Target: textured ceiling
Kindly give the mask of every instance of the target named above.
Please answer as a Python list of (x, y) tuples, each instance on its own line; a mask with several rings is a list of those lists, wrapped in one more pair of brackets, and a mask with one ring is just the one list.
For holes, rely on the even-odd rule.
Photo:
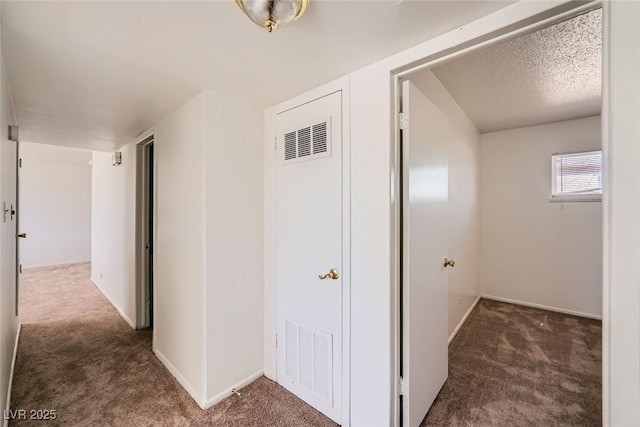
[(432, 70), (482, 134), (496, 131), (597, 115), (601, 113), (602, 11), (598, 9), (537, 31), (473, 52), (437, 67)]
[(505, 7), (514, 2), (473, 0), (469, 1), (311, 1), (304, 16), (293, 24), (269, 34), (245, 17), (232, 0), (191, 2), (187, 1), (154, 2), (88, 1), (2, 1), (2, 47), (22, 136), (29, 141), (104, 150), (111, 150), (122, 145), (203, 89), (230, 91), (257, 108), (264, 108)]

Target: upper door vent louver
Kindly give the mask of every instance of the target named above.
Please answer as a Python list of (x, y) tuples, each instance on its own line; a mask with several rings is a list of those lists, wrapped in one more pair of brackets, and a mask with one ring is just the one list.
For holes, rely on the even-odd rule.
[(285, 160), (288, 160), (297, 158), (296, 132), (292, 132), (285, 134)]
[(328, 120), (293, 131), (289, 132), (284, 135), (284, 161), (289, 162), (298, 161), (330, 156), (330, 121)]
[(324, 123), (317, 124), (313, 126), (313, 150), (314, 154), (323, 153), (327, 151), (327, 122), (322, 122)]

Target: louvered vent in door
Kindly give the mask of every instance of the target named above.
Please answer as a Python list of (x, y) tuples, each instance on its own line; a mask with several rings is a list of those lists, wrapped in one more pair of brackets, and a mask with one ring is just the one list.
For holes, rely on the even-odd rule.
[(313, 126), (313, 150), (314, 154), (323, 153), (327, 152), (327, 122), (323, 122)]
[(297, 158), (296, 137), (296, 132), (290, 132), (285, 135), (285, 160), (289, 160)]
[(333, 358), (332, 349), (332, 335), (324, 332), (301, 326), (289, 321), (285, 321), (286, 341), (286, 375), (293, 381), (299, 383), (327, 403), (332, 404), (333, 392), (331, 383), (333, 374), (332, 362)]
[(297, 325), (287, 321), (285, 322), (286, 326), (286, 374), (293, 379), (298, 380), (298, 329)]
[(285, 148), (284, 153), (284, 161), (289, 162), (298, 161), (330, 156), (330, 140), (329, 136), (330, 120), (326, 120), (316, 124), (293, 131), (289, 132), (284, 135)]
[(298, 157), (310, 156), (311, 152), (311, 128), (306, 128), (298, 130)]

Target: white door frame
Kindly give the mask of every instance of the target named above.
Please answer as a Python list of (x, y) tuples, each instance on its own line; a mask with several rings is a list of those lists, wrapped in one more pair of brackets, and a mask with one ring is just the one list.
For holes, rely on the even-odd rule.
[(276, 115), (283, 112), (338, 91), (342, 91), (342, 166), (343, 192), (342, 251), (343, 255), (341, 276), (343, 280), (342, 303), (343, 307), (342, 344), (343, 351), (342, 358), (342, 423), (346, 426), (350, 425), (350, 313), (351, 302), (350, 298), (351, 284), (350, 233), (351, 225), (350, 198), (350, 91), (349, 78), (345, 77), (270, 108), (265, 111), (264, 171), (264, 217), (265, 221), (264, 242), (265, 319), (264, 326), (264, 375), (272, 380), (277, 381), (277, 365), (276, 336), (277, 329), (276, 244), (276, 174), (277, 160), (275, 148), (276, 126)]
[[(146, 281), (144, 264), (146, 255), (144, 251), (142, 239), (144, 234), (142, 232), (144, 215), (143, 210), (146, 204), (144, 188), (147, 178), (147, 173), (144, 163), (144, 150), (149, 143), (154, 143), (153, 172), (154, 174), (152, 190), (154, 207), (153, 212), (153, 229), (151, 232), (153, 236), (153, 244), (152, 253), (156, 253), (157, 210), (155, 205), (157, 205), (157, 144), (155, 144), (155, 128), (145, 132), (141, 137), (137, 138), (135, 145), (136, 166), (135, 169), (136, 182), (135, 203), (135, 278), (135, 305), (136, 309), (135, 322), (136, 329), (140, 329), (148, 326), (148, 322), (146, 308)], [(156, 307), (155, 302), (156, 296), (154, 291), (152, 301), (154, 317), (156, 313)], [(152, 347), (155, 348), (155, 327), (152, 334)]]
[[(603, 0), (595, 0), (586, 4), (575, 5), (558, 3), (559, 8), (550, 10), (543, 14), (534, 14), (519, 22), (509, 23), (499, 30), (488, 33), (483, 36), (441, 51), (418, 60), (414, 60), (396, 68), (391, 74), (392, 84), (392, 99), (390, 109), (392, 116), (392, 134), (391, 139), (392, 159), (391, 190), (392, 234), (391, 238), (392, 246), (391, 274), (392, 280), (392, 329), (391, 333), (392, 345), (392, 395), (391, 409), (393, 426), (399, 426), (400, 408), (399, 402), (400, 390), (400, 302), (401, 268), (400, 259), (401, 237), (401, 206), (393, 195), (401, 192), (399, 176), (396, 171), (400, 172), (400, 121), (402, 82), (410, 78), (411, 74), (434, 67), (462, 55), (542, 28), (567, 19), (592, 9), (603, 7), (603, 22), (607, 22), (608, 9), (603, 4)], [(608, 398), (608, 330), (603, 327), (603, 419), (606, 424), (609, 403)], [(606, 137), (608, 133), (606, 121), (603, 121), (603, 152), (606, 157)], [(608, 99), (607, 85), (603, 85), (602, 100)], [(608, 281), (603, 282), (603, 295), (608, 295)], [(603, 58), (607, 57), (607, 44), (603, 42)], [(603, 311), (603, 325), (608, 314), (605, 307)]]
[(15, 208), (16, 214), (16, 260), (15, 299), (15, 315), (19, 316), (20, 279), (22, 272), (20, 250), (21, 244), (19, 235), (22, 234), (20, 227), (20, 217), (21, 213), (20, 204), (20, 181), (21, 157), (20, 152), (21, 144), (19, 138), (16, 138), (16, 160), (15, 158), (16, 166), (16, 204)]

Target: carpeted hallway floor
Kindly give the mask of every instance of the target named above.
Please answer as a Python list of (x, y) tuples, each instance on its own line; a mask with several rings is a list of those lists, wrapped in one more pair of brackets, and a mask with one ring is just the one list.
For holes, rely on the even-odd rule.
[(151, 352), (151, 331), (133, 331), (89, 280), (90, 264), (24, 270), (21, 286), (21, 315), (22, 327), (14, 376), (11, 410), (56, 410), (56, 421), (14, 420), (10, 425), (121, 426), (192, 426), (247, 427), (278, 426), (285, 427), (336, 426), (333, 422), (275, 383), (263, 377), (241, 390), (241, 396), (232, 396), (203, 412)]
[[(277, 427), (336, 426), (330, 420), (275, 383), (263, 378), (242, 389), (240, 397), (232, 396), (205, 412), (199, 408), (151, 352), (151, 331), (132, 331), (89, 280), (89, 264), (26, 270), (21, 284), (21, 310), (22, 330), (19, 344), (12, 396), (11, 409), (56, 409), (55, 421), (15, 420), (10, 425), (121, 426), (200, 426)], [(449, 348), (449, 378), (421, 426), (601, 426), (601, 325), (598, 321), (482, 299)]]

